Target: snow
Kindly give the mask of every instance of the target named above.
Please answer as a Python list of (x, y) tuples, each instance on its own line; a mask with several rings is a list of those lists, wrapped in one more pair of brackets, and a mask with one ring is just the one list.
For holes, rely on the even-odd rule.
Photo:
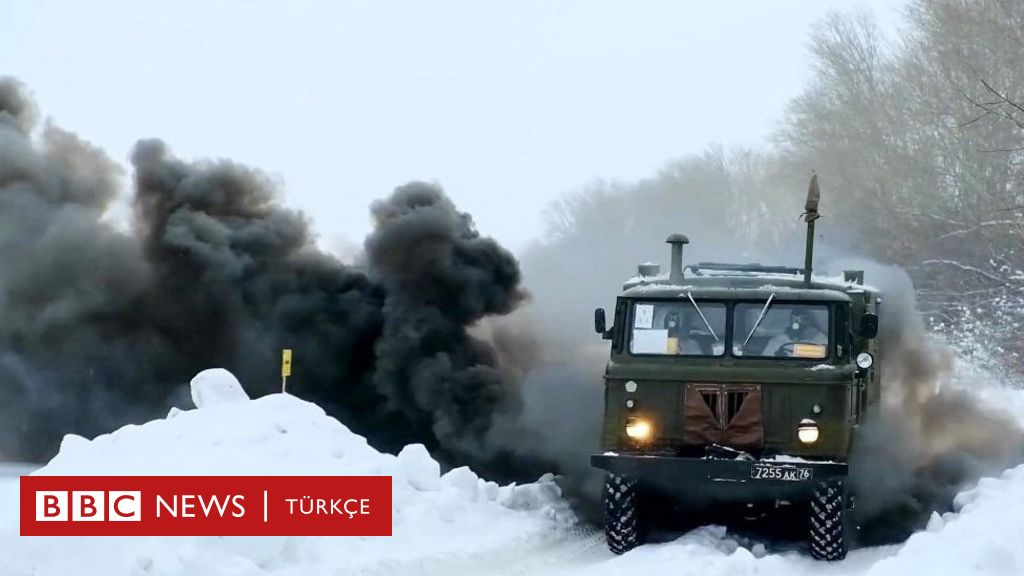
[[(167, 418), (122, 428), (91, 440), (68, 435), (58, 455), (36, 474), (382, 474), (392, 476), (394, 536), (389, 538), (18, 538), (17, 483), (0, 479), (0, 574), (7, 576), (85, 574), (138, 575), (231, 574), (235, 575), (436, 574), (448, 576), (487, 574), (611, 576), (625, 574), (723, 576), (727, 575), (794, 576), (821, 574), (887, 576), (1024, 573), (1024, 465), (987, 479), (957, 496), (954, 513), (933, 514), (926, 528), (901, 545), (854, 550), (843, 562), (825, 564), (814, 561), (795, 548), (742, 539), (717, 526), (707, 526), (662, 543), (648, 544), (617, 558), (606, 550), (600, 532), (574, 522), (551, 476), (523, 486), (499, 486), (462, 467), (444, 473), (422, 445), (407, 445), (397, 456), (381, 453), (314, 405), (281, 393), (243, 402), (231, 392), (226, 403), (200, 393), (199, 410), (172, 411)], [(970, 380), (980, 398), (1011, 409), (1024, 421), (1024, 391), (999, 385), (981, 374)], [(796, 462), (800, 459), (780, 456), (777, 461)], [(196, 380), (205, 390), (207, 378)]]
[(631, 288), (632, 293), (656, 292), (670, 290), (676, 290), (680, 291), (678, 295), (681, 298), (686, 296), (686, 291), (694, 289), (696, 287), (692, 285), (666, 284), (652, 283), (644, 283)]
[(823, 364), (818, 364), (808, 369), (811, 371), (832, 370), (838, 369), (838, 367), (830, 364), (822, 363)]
[(407, 480), (411, 486), (421, 491), (435, 491), (440, 489), (440, 465), (432, 459), (424, 446), (419, 444), (405, 446), (398, 455), (399, 466), (406, 475)]
[(191, 382), (190, 389), (194, 405), (198, 408), (203, 408), (220, 404), (249, 401), (249, 397), (233, 374), (222, 368), (206, 369), (196, 375)]
[(670, 276), (668, 271), (659, 271), (659, 273), (651, 276), (636, 275), (629, 278), (624, 283), (628, 285), (632, 284), (657, 283), (662, 282), (669, 286), (669, 280)]
[(397, 456), (381, 453), (317, 406), (290, 395), (275, 394), (252, 400), (241, 400), (235, 378), (224, 371), (206, 371), (193, 381), (193, 396), (200, 409), (180, 411), (167, 418), (125, 427), (91, 440), (72, 435), (66, 436), (57, 455), (35, 475), (391, 475), (393, 490), (393, 538), (266, 537), (251, 538), (157, 537), (116, 538), (112, 537), (39, 538), (18, 536), (17, 485), (0, 482), (0, 572), (3, 576), (90, 574), (118, 575), (255, 574), (299, 575), (334, 574), (336, 567), (346, 566), (346, 573), (414, 564), (437, 558), (451, 558), (497, 550), (510, 545), (549, 540), (574, 521), (551, 475), (532, 484), (501, 486), (481, 479), (466, 467), (444, 473), (422, 445), (406, 446)]
[(780, 454), (770, 457), (764, 458), (760, 461), (768, 462), (785, 463), (804, 463), (827, 464), (834, 464), (834, 461), (818, 460), (809, 460), (798, 456)]
[(765, 576), (809, 576), (820, 574), (887, 576), (906, 576), (910, 574), (926, 574), (930, 576), (951, 576), (967, 574), (996, 574), (1007, 575), (1024, 573), (1024, 549), (1019, 545), (1024, 537), (1024, 467), (1018, 467), (997, 478), (983, 479), (976, 488), (962, 493), (956, 500), (958, 511), (940, 516), (934, 513), (927, 529), (914, 535), (904, 545), (854, 550), (843, 562), (828, 564), (816, 562), (798, 551), (768, 552), (760, 542), (747, 548), (720, 527), (711, 526), (698, 529), (670, 542), (643, 546), (620, 557), (584, 564), (557, 573), (590, 576), (633, 574), (692, 576), (758, 575)]

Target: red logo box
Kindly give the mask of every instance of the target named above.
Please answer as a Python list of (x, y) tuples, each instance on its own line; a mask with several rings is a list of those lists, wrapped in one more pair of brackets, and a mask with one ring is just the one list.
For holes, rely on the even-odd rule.
[(20, 532), (22, 536), (128, 535), (151, 536), (202, 535), (245, 536), (261, 535), (390, 536), (392, 532), (392, 477), (383, 476), (24, 476), (20, 478)]

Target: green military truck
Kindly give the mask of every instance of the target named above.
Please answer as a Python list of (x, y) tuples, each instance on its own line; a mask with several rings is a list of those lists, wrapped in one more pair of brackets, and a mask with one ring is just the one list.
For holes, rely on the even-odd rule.
[(616, 301), (612, 328), (606, 328), (605, 311), (595, 311), (595, 329), (612, 344), (605, 375), (605, 411), (602, 436), (603, 453), (592, 455), (591, 464), (605, 471), (605, 529), (609, 548), (619, 555), (643, 543), (652, 509), (673, 509), (666, 502), (682, 505), (678, 509), (747, 507), (758, 510), (795, 509), (806, 519), (809, 553), (820, 560), (844, 559), (854, 530), (849, 517), (855, 501), (845, 481), (854, 432), (868, 408), (880, 400), (877, 343), (879, 293), (864, 285), (863, 271), (847, 271), (835, 279), (810, 275), (818, 195), (816, 176), (812, 181), (805, 218), (809, 230), (804, 268), (700, 263), (683, 268), (683, 248), (689, 239), (679, 234), (670, 236), (672, 268), (664, 275), (656, 265), (641, 265), (638, 276), (628, 281)]

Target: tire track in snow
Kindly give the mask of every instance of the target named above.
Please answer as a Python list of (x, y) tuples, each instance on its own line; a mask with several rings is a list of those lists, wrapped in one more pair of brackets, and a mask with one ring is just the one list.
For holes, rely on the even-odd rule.
[(562, 569), (579, 566), (606, 559), (611, 555), (605, 548), (604, 533), (591, 525), (579, 523), (574, 526), (527, 538), (500, 549), (490, 549), (459, 556), (449, 556), (442, 558), (429, 558), (412, 561), (382, 563), (368, 570), (360, 572), (363, 576), (402, 576), (406, 575), (431, 576), (530, 576), (541, 574), (556, 573)]
[(524, 561), (507, 566), (505, 570), (494, 572), (495, 575), (508, 576), (531, 576), (544, 573), (553, 573), (569, 566), (578, 566), (588, 563), (588, 560), (594, 562), (609, 558), (612, 554), (607, 551), (604, 533), (593, 526), (579, 524), (572, 529), (569, 534), (557, 541), (549, 543)]

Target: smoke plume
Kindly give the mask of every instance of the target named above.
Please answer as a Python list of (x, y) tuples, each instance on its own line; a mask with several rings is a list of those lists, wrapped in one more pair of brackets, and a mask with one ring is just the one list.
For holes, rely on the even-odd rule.
[(851, 461), (851, 484), (857, 496), (857, 516), (865, 543), (900, 541), (924, 525), (931, 513), (951, 510), (954, 495), (983, 476), (991, 475), (1024, 461), (1024, 431), (1013, 416), (982, 400), (981, 391), (994, 383), (975, 380), (980, 374), (964, 374), (958, 369), (955, 350), (927, 331), (917, 307), (910, 279), (902, 270), (861, 261), (855, 266), (866, 269), (867, 279), (882, 290), (883, 303), (880, 308), (880, 366), (882, 377), (882, 397), (880, 405), (859, 428)]
[(317, 249), (308, 219), (280, 205), (276, 183), (260, 172), (226, 160), (189, 162), (176, 158), (161, 140), (139, 140), (131, 155), (131, 227), (126, 233), (103, 219), (122, 189), (123, 170), (99, 149), (49, 123), (37, 131), (35, 106), (18, 81), (0, 80), (0, 332), (1, 456), (35, 461), (51, 455), (64, 432), (93, 435), (124, 423), (148, 418), (187, 397), (186, 382), (199, 370), (218, 365), (235, 372), (254, 396), (276, 391), (280, 348), (296, 351), (290, 390), (323, 405), (383, 449), (419, 441), (463, 461), (484, 450), (478, 444), (498, 414), (517, 410), (517, 388), (498, 368), (495, 351), (484, 341), (470, 336), (467, 328), (482, 318), (512, 311), (524, 298), (517, 261), (497, 243), (476, 233), (469, 215), (459, 212), (438, 187), (414, 182), (373, 206), (375, 229), (366, 242), (365, 267), (353, 269)]
[(510, 313), (524, 298), (518, 264), (514, 257), (492, 239), (479, 236), (468, 214), (458, 212), (438, 188), (421, 182), (399, 187), (390, 198), (372, 204), (375, 229), (365, 242), (367, 260), (372, 276), (385, 289), (383, 331), (376, 344), (377, 364), (373, 382), (388, 400), (388, 407), (399, 411), (413, 428), (412, 438), (436, 437), (444, 447), (477, 454), (485, 449), (482, 442), (496, 413), (507, 413), (518, 408), (513, 381), (499, 370), (496, 354), (488, 342), (468, 335), (467, 327), (488, 316)]

